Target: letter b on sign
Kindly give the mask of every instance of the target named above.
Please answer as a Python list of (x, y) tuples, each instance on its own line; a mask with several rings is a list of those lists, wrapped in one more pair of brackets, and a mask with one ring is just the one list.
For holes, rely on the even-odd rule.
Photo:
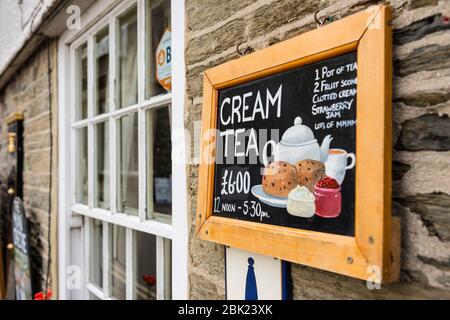
[(171, 61), (171, 46), (168, 46), (166, 49), (166, 63), (170, 63)]

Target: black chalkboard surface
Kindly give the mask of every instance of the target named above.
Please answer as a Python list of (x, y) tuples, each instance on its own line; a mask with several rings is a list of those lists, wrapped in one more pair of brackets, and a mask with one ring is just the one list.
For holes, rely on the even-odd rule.
[(13, 215), (13, 232), (14, 254), (14, 270), (15, 284), (16, 300), (31, 300), (32, 298), (31, 278), (29, 249), (28, 226), (22, 201), (19, 197), (15, 197), (13, 203), (12, 209)]
[(213, 207), (213, 215), (242, 220), (350, 236), (354, 236), (356, 123), (356, 52), (346, 54), (219, 91), (217, 117), (217, 133)]

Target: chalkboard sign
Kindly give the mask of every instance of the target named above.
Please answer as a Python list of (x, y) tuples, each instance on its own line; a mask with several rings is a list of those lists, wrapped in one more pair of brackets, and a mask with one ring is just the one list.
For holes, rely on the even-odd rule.
[(14, 255), (14, 270), (15, 282), (16, 300), (32, 300), (31, 278), (30, 269), (29, 249), (28, 226), (22, 201), (19, 197), (15, 197), (13, 203), (12, 211), (13, 213), (13, 233)]
[(400, 267), (400, 221), (391, 215), (392, 133), (392, 80), (391, 15), (389, 5), (377, 5), (332, 23), (206, 70), (203, 79), (203, 98), (201, 144), (198, 184), (197, 211), (195, 225), (198, 238), (259, 254), (376, 282), (390, 282), (398, 280)]
[(356, 120), (356, 75), (357, 69), (356, 52), (350, 53), (225, 89), (219, 91), (219, 107), (217, 121), (218, 133), (216, 151), (213, 215), (283, 226), (347, 235), (354, 235)]

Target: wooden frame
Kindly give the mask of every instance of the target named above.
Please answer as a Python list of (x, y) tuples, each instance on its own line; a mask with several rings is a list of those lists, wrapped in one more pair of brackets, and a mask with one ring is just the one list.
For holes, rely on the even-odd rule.
[[(398, 280), (400, 264), (400, 232), (399, 219), (391, 218), (391, 153), (392, 33), (389, 23), (391, 16), (390, 8), (385, 5), (378, 5), (338, 21), (240, 58), (207, 70), (204, 75), (201, 158), (199, 178), (196, 226), (198, 238), (234, 247), (361, 279), (370, 279), (376, 282), (392, 282)], [(209, 130), (215, 129), (219, 90), (347, 53), (356, 50), (358, 67), (357, 74), (357, 118), (356, 139), (357, 159), (355, 209), (355, 236), (351, 237), (225, 218), (212, 215), (214, 178), (214, 135), (208, 135)]]

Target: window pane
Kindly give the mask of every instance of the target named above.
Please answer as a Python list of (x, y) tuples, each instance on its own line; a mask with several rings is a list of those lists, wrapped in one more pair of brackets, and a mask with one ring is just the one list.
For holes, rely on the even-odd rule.
[(76, 160), (76, 202), (86, 204), (88, 203), (87, 180), (88, 163), (87, 162), (87, 127), (83, 127), (85, 128), (78, 129), (76, 133), (76, 154), (75, 152)]
[(75, 50), (75, 109), (75, 120), (79, 120), (87, 117), (87, 44), (85, 43)]
[(119, 141), (118, 150), (118, 202), (117, 204), (119, 212), (128, 213), (134, 215), (138, 215), (138, 131), (137, 112), (123, 117), (118, 121), (118, 137)]
[(148, 73), (146, 74), (147, 78), (146, 85), (146, 97), (148, 98), (162, 93), (166, 93), (168, 91), (164, 87), (160, 85), (156, 79), (156, 60), (158, 44), (160, 43), (165, 31), (171, 29), (171, 13), (170, 0), (157, 1), (153, 0), (147, 0), (146, 17), (146, 62)]
[(171, 185), (172, 174), (171, 169), (172, 164), (171, 159), (171, 133), (169, 111), (169, 106), (147, 111), (148, 130), (147, 139), (148, 144), (147, 148), (148, 156), (148, 183), (149, 189), (148, 194), (149, 198), (148, 200), (149, 218), (153, 217), (157, 217), (161, 215), (171, 215), (172, 200)]
[(156, 236), (150, 234), (139, 232), (134, 232), (135, 248), (134, 254), (135, 276), (134, 287), (135, 285), (135, 299), (142, 300), (156, 300)]
[(138, 79), (137, 70), (137, 9), (134, 7), (121, 17), (119, 19), (118, 55), (118, 70), (119, 90), (118, 95), (119, 107), (123, 107), (135, 104), (137, 103), (137, 83)]
[(95, 81), (95, 96), (94, 115), (105, 113), (109, 108), (109, 33), (109, 29), (105, 28), (96, 35), (95, 40), (95, 47), (94, 51), (95, 59), (95, 72), (96, 76)]
[(110, 291), (112, 296), (118, 299), (126, 299), (126, 229), (123, 227), (111, 224), (110, 227)]
[(95, 136), (96, 140), (95, 151), (95, 164), (96, 166), (95, 171), (96, 175), (95, 184), (95, 206), (106, 209), (110, 209), (110, 199), (109, 197), (110, 193), (109, 186), (110, 188), (109, 180), (110, 182), (109, 167), (109, 122), (108, 121), (97, 124), (95, 127)]
[(89, 293), (89, 300), (102, 300), (95, 295), (96, 294), (91, 293)]
[(90, 232), (89, 238), (90, 242), (89, 247), (90, 247), (89, 268), (90, 273), (89, 280), (93, 283), (102, 288), (103, 284), (103, 228), (103, 222), (95, 219), (91, 219)]

